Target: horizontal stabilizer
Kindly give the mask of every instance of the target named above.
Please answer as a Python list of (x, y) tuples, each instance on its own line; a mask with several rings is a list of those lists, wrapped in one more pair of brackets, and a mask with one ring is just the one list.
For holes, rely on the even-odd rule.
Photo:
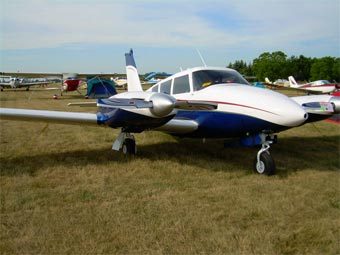
[(77, 103), (68, 103), (68, 106), (74, 106), (89, 107), (97, 107), (97, 102), (79, 102)]

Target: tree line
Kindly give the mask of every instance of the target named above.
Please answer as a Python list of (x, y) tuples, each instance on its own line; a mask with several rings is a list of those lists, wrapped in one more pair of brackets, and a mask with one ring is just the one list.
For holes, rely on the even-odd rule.
[(252, 62), (248, 63), (242, 60), (237, 60), (233, 63), (229, 63), (227, 67), (234, 69), (246, 76), (254, 76), (259, 80), (263, 81), (267, 77), (271, 80), (281, 79), (282, 78), (287, 79), (288, 76), (292, 75), (297, 81), (312, 81), (321, 79), (340, 82), (340, 58), (330, 57), (314, 58), (306, 57), (302, 55), (298, 56), (292, 56), (288, 58), (284, 52), (281, 51), (271, 52), (263, 52), (259, 57), (255, 58)]

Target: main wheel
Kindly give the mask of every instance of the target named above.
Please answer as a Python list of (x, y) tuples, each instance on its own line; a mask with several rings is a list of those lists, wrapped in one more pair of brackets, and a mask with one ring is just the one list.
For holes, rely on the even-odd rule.
[(275, 172), (276, 168), (275, 163), (271, 155), (267, 152), (263, 152), (260, 156), (260, 160), (261, 161), (257, 162), (257, 157), (255, 157), (254, 164), (254, 171), (259, 174), (271, 175), (275, 174)]
[(137, 152), (137, 148), (135, 142), (136, 141), (130, 138), (126, 138), (124, 141), (124, 142), (122, 146), (122, 152), (127, 155), (135, 155)]

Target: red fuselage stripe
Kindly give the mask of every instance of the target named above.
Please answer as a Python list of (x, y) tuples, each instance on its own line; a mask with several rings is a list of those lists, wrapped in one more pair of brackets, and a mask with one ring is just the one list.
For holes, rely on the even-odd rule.
[(336, 85), (334, 84), (327, 84), (319, 85), (307, 84), (302, 86), (301, 87), (301, 88), (305, 88), (318, 87), (334, 87), (335, 89)]

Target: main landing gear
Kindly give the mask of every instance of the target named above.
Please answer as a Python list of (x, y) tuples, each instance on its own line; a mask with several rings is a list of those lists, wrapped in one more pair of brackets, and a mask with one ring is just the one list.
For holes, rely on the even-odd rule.
[(276, 143), (277, 141), (277, 136), (275, 135), (260, 134), (261, 142), (261, 148), (258, 152), (256, 158), (255, 156), (254, 165), (254, 170), (255, 172), (260, 174), (271, 175), (275, 174), (275, 172), (276, 168), (275, 163), (269, 151), (270, 147), (270, 144)]
[(125, 132), (122, 131), (119, 135), (115, 141), (112, 146), (112, 150), (116, 150), (117, 151), (122, 150), (123, 154), (128, 155), (135, 155), (137, 152), (137, 148), (134, 136), (132, 134)]
[[(260, 145), (261, 143), (261, 148), (258, 152), (254, 160), (254, 171), (259, 174), (270, 175), (275, 174), (276, 167), (273, 159), (269, 151), (270, 145), (277, 142), (277, 136), (268, 134), (260, 134), (259, 136), (261, 140)], [(114, 142), (112, 146), (112, 150), (121, 151), (126, 155), (135, 155), (137, 152), (137, 148), (134, 136), (131, 133), (122, 131)]]

